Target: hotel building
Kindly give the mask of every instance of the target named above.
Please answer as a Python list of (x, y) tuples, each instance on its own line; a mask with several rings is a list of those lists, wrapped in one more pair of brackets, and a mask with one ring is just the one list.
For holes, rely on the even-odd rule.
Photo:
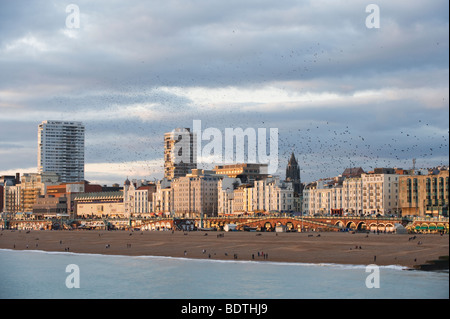
[(85, 155), (84, 151), (85, 139), (85, 127), (81, 122), (65, 121), (43, 121), (38, 127), (38, 173), (49, 172), (57, 173), (60, 177), (61, 182), (78, 182), (84, 180), (84, 161)]
[(218, 185), (220, 180), (224, 178), (222, 175), (216, 175), (214, 171), (203, 170), (201, 169), (193, 169), (191, 173), (173, 180), (171, 185), (173, 196), (173, 211), (175, 216), (190, 217), (198, 217), (203, 214), (206, 216), (217, 216), (218, 208)]
[(424, 217), (429, 216), (437, 217), (438, 216), (448, 216), (449, 202), (449, 170), (443, 170), (436, 172), (432, 172), (426, 175), (401, 176), (399, 179), (399, 185), (400, 199), (399, 204), (401, 208), (403, 217), (408, 215)]
[(303, 193), (303, 211), (309, 215), (320, 214), (324, 214), (347, 213), (357, 215), (381, 215), (396, 214), (399, 210), (399, 177), (401, 176), (388, 169), (377, 169), (372, 173), (364, 173), (359, 177), (352, 177), (345, 179), (341, 176), (326, 181), (322, 180), (308, 184)]

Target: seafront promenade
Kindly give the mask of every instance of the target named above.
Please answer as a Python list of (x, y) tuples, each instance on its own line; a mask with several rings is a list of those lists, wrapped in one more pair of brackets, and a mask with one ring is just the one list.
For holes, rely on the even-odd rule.
[(141, 231), (119, 230), (112, 231), (98, 230), (39, 230), (2, 230), (0, 234), (0, 249), (35, 250), (66, 252), (138, 256), (143, 255), (229, 260), (233, 259), (244, 260), (283, 262), (352, 264), (363, 265), (371, 264), (384, 265), (399, 265), (411, 268), (449, 254), (449, 234), (402, 234), (339, 232), (299, 232), (283, 233), (270, 232), (170, 231)]

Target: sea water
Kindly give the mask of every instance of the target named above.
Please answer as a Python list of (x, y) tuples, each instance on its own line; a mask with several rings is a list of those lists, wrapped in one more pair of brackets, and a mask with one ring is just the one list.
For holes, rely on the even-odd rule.
[[(379, 266), (379, 288), (367, 285), (368, 276), (374, 275), (364, 266), (358, 265), (284, 263), (264, 261), (244, 261), (230, 260), (226, 261), (147, 256), (136, 257), (70, 253), (66, 252), (21, 251), (0, 249), (0, 299), (29, 298), (79, 298), (98, 299), (121, 298), (134, 299), (139, 298), (180, 299), (324, 299), (367, 298), (371, 299), (388, 298), (449, 298), (449, 272), (435, 272), (411, 271), (399, 266)], [(70, 277), (76, 275), (80, 288), (71, 285)], [(68, 265), (75, 265), (76, 271), (72, 271)]]

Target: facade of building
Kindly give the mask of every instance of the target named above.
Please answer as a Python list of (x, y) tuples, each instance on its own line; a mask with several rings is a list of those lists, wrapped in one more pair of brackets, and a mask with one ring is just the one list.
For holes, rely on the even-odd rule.
[(398, 185), (400, 175), (383, 173), (372, 173), (370, 174), (362, 173), (360, 177), (352, 177), (344, 179), (342, 176), (337, 177), (332, 181), (325, 182), (319, 181), (309, 184), (305, 189), (303, 193), (303, 212), (310, 215), (321, 214), (332, 214), (336, 212), (362, 216), (373, 215), (390, 215), (399, 213), (399, 197)]
[(437, 172), (431, 172), (431, 174), (425, 175), (400, 176), (399, 181), (399, 186), (400, 198), (399, 203), (403, 216), (418, 216), (422, 217), (429, 216), (448, 216), (449, 196), (449, 181), (448, 183), (449, 173), (448, 169)]
[(67, 206), (67, 213), (74, 217), (75, 214), (75, 209), (76, 209), (74, 200), (76, 196), (83, 193), (102, 192), (102, 185), (92, 184), (86, 181), (80, 181), (82, 182), (66, 183), (62, 183), (58, 185), (51, 185), (47, 187), (46, 195), (54, 197), (65, 197)]
[(166, 178), (164, 178), (156, 183), (156, 191), (152, 194), (153, 198), (153, 203), (152, 207), (151, 212), (160, 215), (170, 215), (172, 211), (173, 203), (171, 184), (171, 181)]
[(268, 172), (268, 165), (266, 164), (242, 163), (244, 164), (217, 165), (214, 169), (215, 173), (221, 175), (225, 175), (231, 178), (239, 178), (242, 183), (252, 183), (256, 180), (264, 179), (268, 177), (267, 170)]
[(343, 200), (343, 189), (342, 184), (338, 183), (329, 183), (325, 184), (318, 182), (309, 184), (304, 190), (303, 193), (303, 212), (312, 215), (318, 214), (320, 215), (327, 214), (331, 214), (334, 210), (338, 210), (342, 209), (344, 205)]
[(129, 218), (131, 214), (125, 214), (123, 190), (116, 192), (108, 192), (88, 193), (80, 194), (75, 197), (76, 215), (79, 218), (100, 218), (105, 217)]
[(234, 193), (235, 189), (241, 185), (241, 182), (239, 178), (233, 178), (225, 177), (218, 181), (218, 215), (221, 216), (232, 215), (234, 211)]
[(48, 186), (59, 184), (59, 176), (55, 173), (44, 173), (40, 174), (36, 173), (23, 173), (20, 183), (13, 186), (5, 186), (4, 189), (3, 199), (4, 203), (4, 212), (11, 213), (25, 212), (30, 213), (33, 211), (33, 207), (39, 197), (45, 196), (46, 192)]
[(16, 176), (12, 175), (6, 175), (0, 176), (0, 212), (4, 212), (8, 211), (4, 209), (5, 205), (5, 188), (8, 187), (15, 186), (15, 185), (20, 183), (20, 174), (18, 173), (17, 172)]
[(399, 175), (395, 174), (376, 174), (361, 174), (362, 184), (363, 214), (367, 215), (379, 214), (384, 215), (396, 214), (399, 208), (398, 203), (399, 193), (398, 191)]
[(10, 214), (14, 214), (19, 212), (23, 212), (23, 207), (21, 199), (21, 186), (22, 185), (19, 184), (15, 185), (7, 185), (3, 187), (3, 212)]
[(189, 217), (212, 216), (217, 216), (218, 210), (218, 183), (224, 177), (221, 175), (217, 175), (214, 171), (210, 171), (198, 169), (193, 169), (191, 173), (185, 176), (174, 179), (171, 186), (173, 194), (173, 211), (176, 216)]
[(124, 184), (123, 192), (124, 194), (124, 206), (126, 214), (131, 214), (131, 216), (136, 216), (144, 214), (148, 214), (152, 211), (153, 194), (156, 190), (155, 184), (146, 182), (136, 181), (131, 182), (127, 179)]
[(33, 207), (33, 215), (37, 218), (48, 218), (55, 217), (63, 215), (67, 215), (67, 197), (55, 197), (46, 195), (48, 196), (37, 198), (36, 202)]
[(291, 182), (281, 181), (279, 177), (268, 177), (267, 179), (255, 181), (251, 184), (243, 184), (234, 189), (232, 208), (234, 214), (251, 214), (275, 212), (290, 212), (294, 211), (294, 190)]
[(85, 154), (84, 150), (85, 140), (85, 127), (81, 122), (63, 121), (43, 121), (38, 128), (38, 173), (49, 172), (57, 173), (60, 177), (61, 182), (78, 182), (84, 180), (84, 162)]
[(197, 168), (197, 137), (195, 133), (191, 132), (189, 128), (177, 128), (171, 132), (165, 133), (164, 138), (164, 177), (170, 180), (184, 176), (192, 171), (191, 170)]

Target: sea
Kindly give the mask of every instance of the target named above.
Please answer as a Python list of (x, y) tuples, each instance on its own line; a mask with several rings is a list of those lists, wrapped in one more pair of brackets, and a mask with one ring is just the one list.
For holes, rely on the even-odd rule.
[(167, 299), (449, 299), (449, 273), (408, 270), (400, 266), (375, 266), (327, 264), (284, 263), (265, 261), (253, 261), (198, 259), (146, 256), (119, 256), (62, 252), (48, 252), (33, 250), (16, 250), (0, 249), (0, 299)]

